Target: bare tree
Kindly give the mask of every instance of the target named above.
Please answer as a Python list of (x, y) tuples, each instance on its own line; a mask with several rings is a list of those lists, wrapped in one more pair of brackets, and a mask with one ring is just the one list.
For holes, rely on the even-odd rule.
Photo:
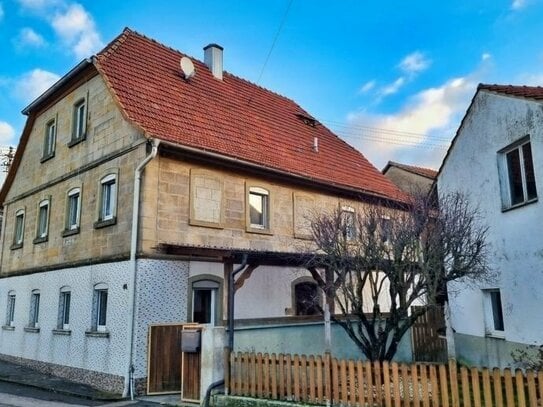
[(454, 280), (475, 281), (490, 278), (487, 262), (486, 227), (481, 225), (478, 210), (471, 207), (461, 194), (453, 194), (440, 198), (439, 209), (426, 198), (414, 198), (405, 209), (401, 209), (372, 205), (362, 213), (356, 214), (338, 209), (333, 212), (316, 216), (311, 225), (313, 237), (319, 253), (307, 265), (313, 277), (324, 293), (330, 306), (335, 308), (332, 319), (342, 327), (369, 360), (391, 360), (397, 351), (401, 338), (425, 311), (423, 306), (412, 310), (411, 306), (422, 303), (429, 305), (435, 304), (438, 297), (446, 294), (446, 283)]

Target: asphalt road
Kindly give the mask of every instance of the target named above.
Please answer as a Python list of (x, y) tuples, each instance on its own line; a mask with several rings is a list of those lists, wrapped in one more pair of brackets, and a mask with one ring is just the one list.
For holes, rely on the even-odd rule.
[(121, 407), (128, 406), (143, 407), (147, 406), (152, 407), (156, 407), (160, 404), (142, 401), (133, 401), (105, 402), (89, 400), (72, 396), (68, 396), (47, 391), (27, 386), (0, 381), (0, 407), (67, 407), (84, 406)]

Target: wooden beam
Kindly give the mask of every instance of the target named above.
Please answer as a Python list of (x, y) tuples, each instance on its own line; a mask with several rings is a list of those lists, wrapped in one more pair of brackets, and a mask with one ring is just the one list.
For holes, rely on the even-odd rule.
[(249, 264), (241, 273), (234, 285), (234, 292), (237, 292), (244, 284), (247, 279), (249, 279), (253, 272), (259, 265), (257, 264)]

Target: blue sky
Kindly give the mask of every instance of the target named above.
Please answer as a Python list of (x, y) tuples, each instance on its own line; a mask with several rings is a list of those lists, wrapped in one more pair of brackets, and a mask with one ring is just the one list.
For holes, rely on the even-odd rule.
[(202, 47), (213, 41), (225, 47), (224, 62), (226, 70), (293, 99), (322, 122), (363, 152), (374, 165), (381, 168), (390, 160), (437, 168), (479, 82), (543, 85), (543, 0), (399, 1), (395, 0), (323, 1), (298, 0), (256, 1), (156, 1), (133, 0), (128, 2), (51, 0), (0, 0), (0, 146), (16, 145), (26, 118), (19, 112), (44, 90), (81, 60), (95, 53), (127, 26), (196, 58), (203, 59)]

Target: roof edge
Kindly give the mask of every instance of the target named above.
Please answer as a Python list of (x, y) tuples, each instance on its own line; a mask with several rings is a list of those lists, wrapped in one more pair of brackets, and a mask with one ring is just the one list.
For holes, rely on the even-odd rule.
[(70, 80), (76, 76), (86, 68), (94, 63), (93, 62), (92, 58), (86, 58), (68, 72), (37, 98), (26, 107), (22, 110), (22, 114), (28, 116), (31, 111), (38, 106), (52, 95), (56, 91)]

